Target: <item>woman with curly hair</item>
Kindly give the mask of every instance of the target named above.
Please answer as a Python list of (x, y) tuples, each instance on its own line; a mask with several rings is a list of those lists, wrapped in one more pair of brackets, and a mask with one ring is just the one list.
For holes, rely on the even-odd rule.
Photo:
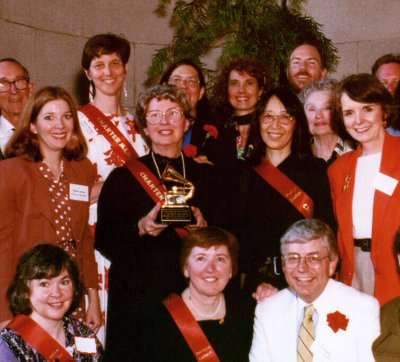
[(224, 135), (220, 139), (220, 147), (223, 147), (226, 152), (225, 159), (220, 161), (225, 163), (231, 159), (245, 160), (250, 155), (251, 147), (248, 141), (249, 136), (250, 126), (255, 120), (255, 114), (256, 106), (261, 96), (270, 86), (270, 79), (268, 70), (264, 64), (257, 59), (242, 56), (234, 58), (225, 65), (221, 71), (217, 79), (214, 92), (214, 97), (219, 109), (218, 113), (222, 116), (221, 120), (225, 129)]
[[(216, 178), (212, 172), (212, 165), (200, 164), (185, 156), (182, 151), (183, 136), (189, 126), (190, 108), (190, 100), (186, 93), (177, 87), (168, 84), (154, 86), (140, 95), (136, 109), (137, 118), (140, 130), (151, 148), (150, 154), (142, 157), (112, 171), (105, 183), (99, 198), (99, 208), (95, 248), (111, 261), (109, 277), (109, 300), (107, 321), (106, 358), (129, 361), (134, 360), (143, 324), (146, 320), (144, 308), (149, 302), (162, 300), (173, 290), (180, 290), (185, 283), (179, 269), (179, 251), (182, 244), (181, 236), (188, 230), (193, 230), (208, 224), (220, 203), (216, 199), (215, 182)], [(168, 195), (165, 191), (182, 188), (182, 184), (162, 177), (166, 169), (172, 168), (195, 187), (194, 196), (187, 201), (193, 214), (190, 220), (182, 221), (180, 227), (160, 219), (161, 207)]]

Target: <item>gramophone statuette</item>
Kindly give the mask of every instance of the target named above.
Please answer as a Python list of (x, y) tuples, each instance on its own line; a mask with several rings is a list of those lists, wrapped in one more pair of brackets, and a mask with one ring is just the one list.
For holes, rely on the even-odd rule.
[(187, 224), (192, 222), (192, 213), (190, 208), (187, 204), (187, 200), (193, 197), (195, 189), (194, 185), (175, 170), (172, 166), (168, 165), (164, 171), (161, 178), (162, 182), (168, 181), (183, 186), (172, 186), (165, 194), (165, 201), (161, 207), (160, 218), (161, 223), (168, 224)]

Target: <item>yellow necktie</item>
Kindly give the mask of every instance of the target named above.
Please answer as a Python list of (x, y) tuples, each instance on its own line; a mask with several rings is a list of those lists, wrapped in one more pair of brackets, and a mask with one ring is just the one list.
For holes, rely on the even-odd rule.
[(312, 304), (304, 307), (305, 311), (303, 321), (299, 333), (298, 345), (297, 354), (297, 362), (313, 362), (313, 354), (310, 350), (310, 346), (311, 346), (315, 339), (315, 331), (314, 327), (313, 316), (315, 309)]

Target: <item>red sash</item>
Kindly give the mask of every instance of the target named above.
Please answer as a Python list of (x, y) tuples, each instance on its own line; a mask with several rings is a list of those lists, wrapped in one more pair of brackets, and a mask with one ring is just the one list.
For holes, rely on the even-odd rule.
[(268, 183), (291, 203), (305, 218), (310, 219), (313, 217), (313, 209), (314, 207), (313, 200), (300, 188), (289, 178), (276, 167), (272, 165), (269, 161), (264, 158), (263, 159), (260, 165), (253, 169)]
[[(139, 160), (133, 159), (125, 165), (135, 177), (143, 188), (154, 201), (155, 203), (159, 202), (163, 203), (165, 198), (164, 195), (167, 191), (165, 187), (157, 177), (141, 162)], [(188, 230), (181, 228), (175, 228), (175, 230), (180, 237), (183, 238), (188, 234)]]
[(112, 146), (112, 150), (116, 152), (121, 159), (126, 162), (130, 159), (135, 159), (139, 157), (135, 150), (129, 141), (114, 124), (110, 121), (109, 117), (105, 116), (101, 111), (91, 104), (87, 104), (78, 110), (85, 114), (92, 123), (99, 134), (103, 135), (106, 139)]
[(6, 327), (14, 330), (26, 341), (41, 355), (47, 360), (52, 361), (58, 360), (60, 362), (75, 361), (73, 357), (51, 336), (38, 324), (33, 320), (27, 316), (23, 315), (17, 315)]
[(184, 302), (181, 297), (174, 293), (163, 300), (163, 303), (168, 310), (182, 334), (192, 351), (197, 361), (218, 362), (220, 361), (210, 343), (199, 325)]

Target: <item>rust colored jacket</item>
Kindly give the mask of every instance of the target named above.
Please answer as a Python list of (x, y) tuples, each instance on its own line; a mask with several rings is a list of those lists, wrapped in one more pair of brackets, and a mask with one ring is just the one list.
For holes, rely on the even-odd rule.
[[(28, 161), (20, 157), (0, 161), (0, 321), (10, 319), (11, 315), (5, 295), (10, 282), (15, 274), (17, 262), (21, 254), (38, 244), (43, 242), (56, 243), (57, 239), (55, 228), (55, 218), (47, 182), (40, 173), (37, 163)], [(72, 238), (77, 242), (76, 261), (80, 269), (81, 277), (87, 288), (97, 288), (97, 267), (94, 255), (93, 237), (88, 225), (89, 202), (70, 200)], [(68, 183), (89, 186), (89, 194), (94, 182), (95, 174), (94, 167), (88, 159), (79, 162), (64, 160), (64, 170)]]
[[(372, 241), (371, 256), (375, 271), (375, 296), (382, 306), (388, 301), (400, 295), (400, 278), (397, 269), (397, 262), (394, 255), (393, 246), (395, 235), (400, 226), (400, 182), (399, 182), (391, 196), (375, 189), (373, 212)], [(354, 251), (352, 206), (355, 175), (357, 160), (362, 151), (361, 145), (355, 151), (344, 154), (332, 164), (328, 170), (335, 213), (338, 223), (338, 243), (341, 260), (341, 267), (339, 275), (340, 280), (348, 285), (352, 284), (354, 269)], [(395, 179), (400, 180), (400, 138), (392, 136), (386, 132), (383, 147), (380, 172)]]

